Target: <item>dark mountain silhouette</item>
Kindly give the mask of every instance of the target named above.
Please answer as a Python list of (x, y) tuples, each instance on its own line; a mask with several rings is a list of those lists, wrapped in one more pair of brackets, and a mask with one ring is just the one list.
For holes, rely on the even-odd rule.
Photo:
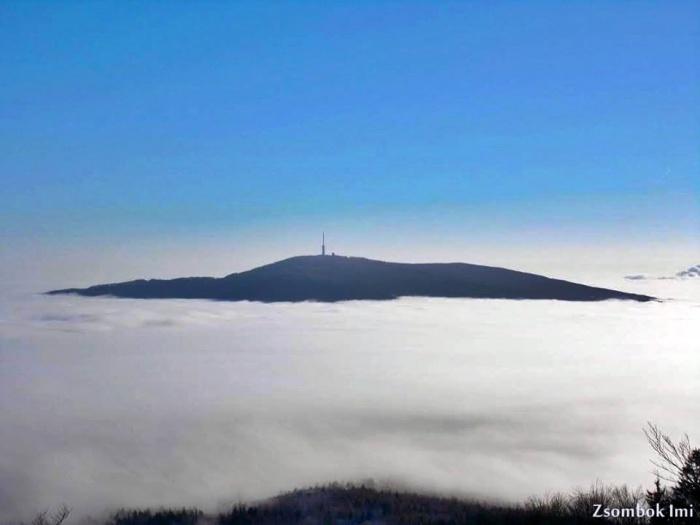
[(166, 280), (150, 279), (50, 291), (49, 294), (73, 293), (86, 296), (111, 296), (127, 298), (190, 298), (224, 300), (246, 300), (267, 302), (286, 301), (305, 301), (378, 300), (393, 299), (403, 296), (528, 299), (553, 299), (575, 301), (596, 301), (610, 299), (649, 301), (652, 297), (584, 285), (537, 275), (500, 268), (461, 263), (407, 264), (333, 255), (329, 256), (297, 256), (253, 269), (219, 278), (207, 277), (191, 277)]

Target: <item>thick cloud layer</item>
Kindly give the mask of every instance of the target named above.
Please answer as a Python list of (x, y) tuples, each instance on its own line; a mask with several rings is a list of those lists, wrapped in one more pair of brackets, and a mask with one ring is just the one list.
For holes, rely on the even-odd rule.
[(426, 489), (509, 499), (587, 484), (598, 479), (608, 482), (650, 483), (652, 467), (641, 429), (648, 419), (671, 431), (700, 437), (697, 417), (700, 319), (699, 301), (574, 303), (531, 301), (406, 299), (389, 302), (354, 302), (334, 304), (274, 304), (92, 299), (74, 297), (12, 296), (0, 304), (0, 520), (25, 517), (48, 506), (66, 502), (82, 515), (122, 505), (199, 505), (212, 508), (241, 499), (265, 497), (282, 490), (329, 480), (388, 479)]

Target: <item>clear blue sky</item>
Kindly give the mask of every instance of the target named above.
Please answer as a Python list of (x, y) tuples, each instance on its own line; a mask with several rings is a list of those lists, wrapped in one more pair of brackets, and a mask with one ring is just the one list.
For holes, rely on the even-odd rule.
[(0, 237), (6, 248), (17, 238), (72, 240), (162, 234), (171, 236), (274, 228), (297, 223), (318, 229), (337, 220), (350, 225), (373, 216), (388, 217), (407, 228), (419, 228), (423, 215), (447, 229), (458, 229), (464, 216), (480, 231), (518, 225), (583, 227), (606, 231), (663, 231), (657, 235), (692, 235), (698, 223), (700, 179), (700, 2), (447, 2), (2, 2), (0, 6)]

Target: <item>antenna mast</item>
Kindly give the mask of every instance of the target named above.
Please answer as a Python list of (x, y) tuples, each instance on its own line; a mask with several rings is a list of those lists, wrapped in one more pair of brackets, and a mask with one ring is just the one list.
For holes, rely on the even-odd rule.
[(322, 235), (322, 251), (321, 255), (324, 256), (326, 255), (325, 248), (325, 232), (323, 232)]

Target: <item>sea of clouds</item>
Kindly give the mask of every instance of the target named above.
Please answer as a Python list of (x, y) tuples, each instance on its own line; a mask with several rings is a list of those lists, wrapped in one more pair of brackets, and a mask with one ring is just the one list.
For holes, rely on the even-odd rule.
[(240, 500), (268, 497), (284, 490), (327, 481), (376, 479), (428, 490), (511, 500), (599, 481), (650, 485), (653, 468), (641, 428), (650, 420), (675, 435), (686, 432), (699, 443), (700, 367), (700, 282), (627, 282), (626, 290), (682, 298), (645, 304), (623, 301), (592, 303), (408, 298), (384, 302), (273, 304), (171, 300), (135, 300), (7, 293), (0, 303), (0, 520), (27, 518), (44, 508), (66, 502), (79, 515), (95, 514), (121, 506), (198, 505), (212, 510)]

